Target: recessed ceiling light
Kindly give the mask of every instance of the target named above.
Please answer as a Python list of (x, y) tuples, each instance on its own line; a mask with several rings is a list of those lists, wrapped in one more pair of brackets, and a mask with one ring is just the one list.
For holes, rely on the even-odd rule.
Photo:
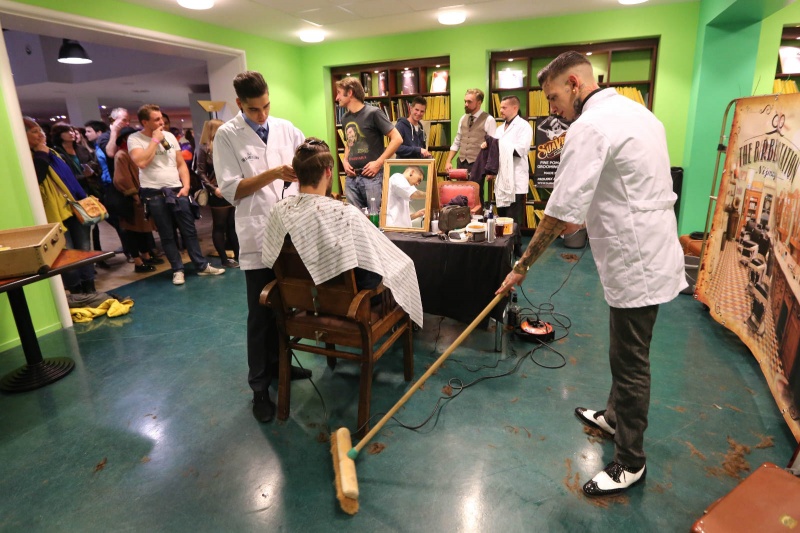
[(438, 20), (440, 24), (447, 25), (455, 25), (463, 23), (466, 19), (466, 12), (459, 10), (449, 10), (447, 11), (443, 11), (438, 14)]
[(509, 62), (513, 62), (514, 60), (513, 58), (509, 58), (508, 61)]
[(618, 0), (619, 3), (623, 5), (634, 5), (643, 3), (649, 0)]
[(212, 8), (214, 5), (214, 0), (178, 0), (178, 4), (183, 7), (188, 9), (197, 10), (204, 10)]
[(590, 52), (587, 52), (586, 55), (588, 56), (590, 56), (594, 53)]
[(325, 32), (321, 30), (315, 29), (311, 29), (305, 30), (299, 32), (299, 36), (301, 41), (309, 43), (315, 43), (322, 42), (325, 37)]

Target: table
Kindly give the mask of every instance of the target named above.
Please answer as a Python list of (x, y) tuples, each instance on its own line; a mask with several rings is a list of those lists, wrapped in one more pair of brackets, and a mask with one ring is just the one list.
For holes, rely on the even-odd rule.
[(60, 379), (73, 370), (74, 362), (70, 358), (64, 357), (43, 359), (23, 290), (23, 286), (90, 264), (113, 257), (115, 252), (96, 252), (76, 250), (63, 250), (49, 270), (37, 274), (16, 278), (0, 279), (0, 293), (7, 293), (26, 361), (25, 365), (7, 374), (0, 379), (0, 390), (11, 392), (22, 392), (37, 389)]
[[(494, 297), (497, 290), (513, 266), (513, 235), (499, 237), (493, 242), (445, 242), (436, 237), (424, 237), (422, 233), (402, 232), (385, 232), (386, 236), (414, 261), (418, 279), (423, 308), (426, 313), (447, 317), (470, 324)], [(492, 311), (489, 316), (501, 322), (507, 299), (506, 297)], [(485, 327), (488, 322), (488, 317), (480, 326)]]

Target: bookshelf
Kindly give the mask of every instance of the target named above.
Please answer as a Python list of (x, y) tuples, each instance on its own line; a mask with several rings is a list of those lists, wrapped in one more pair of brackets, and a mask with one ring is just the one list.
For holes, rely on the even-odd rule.
[[(556, 46), (490, 53), (490, 73), (489, 108), (494, 117), (499, 120), (499, 105), (502, 98), (508, 95), (516, 95), (520, 101), (520, 116), (528, 119), (535, 131), (537, 120), (549, 115), (549, 107), (537, 79), (538, 72), (561, 53), (572, 50), (584, 53), (592, 64), (599, 86), (603, 88), (613, 87), (620, 93), (641, 103), (651, 110), (653, 105), (658, 44), (658, 38), (576, 45)], [(531, 233), (542, 216), (550, 190), (535, 187), (531, 178), (523, 232)], [(534, 143), (528, 156), (532, 173), (535, 163), (536, 147)]]
[[(425, 98), (427, 105), (423, 121), (428, 141), (428, 149), (434, 156), (436, 163), (435, 167), (439, 175), (445, 175), (444, 167), (452, 138), (450, 122), (450, 75), (449, 56), (436, 57), (337, 67), (331, 68), (332, 96), (335, 118), (337, 152), (343, 157), (346, 136), (340, 121), (346, 110), (335, 103), (336, 82), (348, 76), (357, 77), (365, 88), (365, 104), (377, 107), (383, 111), (393, 124), (402, 117), (407, 117), (412, 100), (417, 96)], [(339, 173), (343, 175), (340, 164)]]

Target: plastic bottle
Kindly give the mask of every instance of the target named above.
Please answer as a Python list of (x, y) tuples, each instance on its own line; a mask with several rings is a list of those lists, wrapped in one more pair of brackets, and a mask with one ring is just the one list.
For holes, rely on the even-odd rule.
[(368, 217), (376, 227), (379, 227), (380, 221), (379, 223), (380, 217), (379, 212), (377, 206), (377, 202), (375, 198), (370, 198), (369, 201)]

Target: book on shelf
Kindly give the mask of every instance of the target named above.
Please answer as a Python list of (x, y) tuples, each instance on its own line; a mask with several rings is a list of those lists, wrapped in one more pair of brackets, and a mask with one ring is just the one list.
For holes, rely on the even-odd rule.
[(378, 73), (378, 90), (379, 96), (387, 96), (389, 93), (389, 72), (385, 70)]
[(449, 72), (445, 70), (440, 71), (434, 71), (432, 74), (432, 81), (431, 83), (430, 92), (434, 93), (445, 92), (447, 91), (447, 85), (449, 76)]
[(633, 87), (616, 87), (616, 91), (620, 94), (643, 105), (646, 105), (643, 97), (641, 93), (637, 88)]
[(410, 69), (408, 70), (403, 70), (400, 74), (402, 80), (401, 89), (401, 94), (407, 95), (412, 94), (416, 94), (420, 91), (418, 90), (417, 69)]
[(493, 103), (492, 115), (496, 118), (500, 117), (500, 105), (501, 99), (499, 94), (493, 92), (492, 97), (492, 105)]
[(529, 91), (528, 100), (528, 111), (529, 116), (540, 117), (549, 116), (549, 104), (542, 90), (533, 90)]
[(798, 92), (798, 88), (796, 82), (790, 79), (785, 80), (779, 79), (775, 79), (773, 85), (773, 93), (778, 94), (793, 94)]
[(346, 146), (346, 140), (343, 129), (342, 127), (337, 127), (337, 132), (340, 138), (342, 145), (342, 146)]
[(347, 113), (347, 108), (342, 106), (337, 105), (335, 106), (336, 124), (341, 124), (343, 116)]
[(513, 89), (523, 87), (523, 71), (519, 69), (506, 68), (497, 72), (498, 78), (498, 88), (503, 89)]
[(372, 96), (372, 77), (371, 73), (367, 72), (363, 72), (361, 75), (361, 82), (365, 92), (365, 96)]

